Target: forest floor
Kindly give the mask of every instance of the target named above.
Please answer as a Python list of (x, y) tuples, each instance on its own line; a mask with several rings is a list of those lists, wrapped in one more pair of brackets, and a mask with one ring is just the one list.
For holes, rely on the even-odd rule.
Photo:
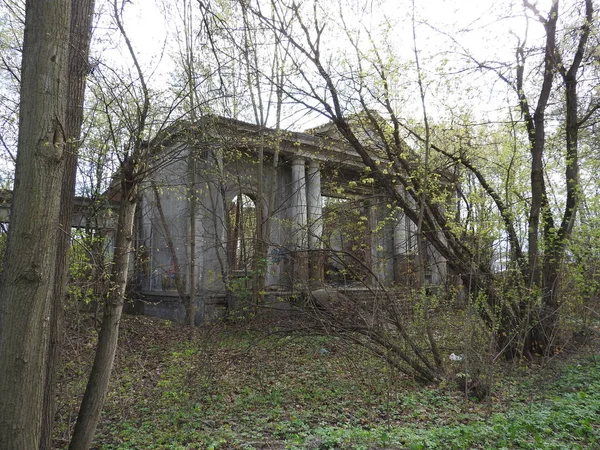
[[(600, 355), (594, 347), (559, 356), (543, 368), (530, 365), (497, 365), (490, 395), (482, 400), (470, 398), (450, 383), (428, 386), (419, 385), (394, 371), (364, 350), (335, 337), (282, 333), (282, 323), (255, 323), (206, 327), (192, 330), (169, 322), (140, 316), (125, 316), (122, 322), (120, 344), (109, 392), (93, 446), (98, 449), (467, 449), (477, 448), (580, 449), (600, 448)], [(92, 361), (97, 335), (91, 316), (79, 315), (69, 321), (64, 353), (64, 366), (60, 376), (55, 448), (66, 448)]]

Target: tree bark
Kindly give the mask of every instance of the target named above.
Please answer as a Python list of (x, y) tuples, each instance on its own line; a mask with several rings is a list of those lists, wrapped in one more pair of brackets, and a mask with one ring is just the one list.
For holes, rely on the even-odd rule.
[(71, 9), (67, 88), (67, 105), (65, 127), (66, 144), (65, 151), (65, 165), (60, 203), (59, 224), (56, 249), (57, 248), (54, 290), (50, 307), (50, 333), (48, 355), (46, 366), (46, 383), (44, 389), (44, 402), (42, 412), (42, 428), (39, 450), (50, 449), (55, 410), (55, 396), (56, 368), (60, 361), (64, 308), (64, 300), (68, 269), (68, 258), (71, 235), (71, 221), (76, 178), (78, 153), (80, 142), (81, 128), (83, 121), (83, 106), (85, 93), (86, 77), (89, 72), (89, 55), (94, 7), (94, 0), (71, 0)]
[[(553, 66), (562, 77), (564, 83), (565, 113), (565, 162), (566, 200), (560, 227), (556, 228), (549, 212), (543, 228), (543, 235), (546, 246), (543, 256), (539, 285), (541, 286), (542, 306), (527, 337), (527, 348), (533, 354), (548, 354), (552, 353), (559, 316), (559, 289), (560, 268), (565, 255), (566, 244), (571, 235), (575, 220), (580, 196), (578, 143), (578, 134), (581, 124), (578, 117), (578, 74), (584, 55), (594, 17), (592, 0), (585, 0), (585, 17), (572, 63), (568, 69), (565, 66), (554, 38), (547, 38), (547, 58), (552, 58)], [(553, 7), (545, 24), (547, 33), (555, 33), (556, 25), (550, 26), (553, 17), (558, 16), (558, 7)]]
[(49, 319), (51, 299), (54, 286), (61, 188), (64, 165), (65, 140), (66, 84), (70, 9), (70, 0), (57, 0), (50, 2), (27, 1), (21, 78), (20, 122), (13, 202), (4, 268), (0, 285), (0, 400), (0, 441), (4, 450), (37, 449), (40, 443), (43, 396), (46, 376), (46, 365), (50, 324)]

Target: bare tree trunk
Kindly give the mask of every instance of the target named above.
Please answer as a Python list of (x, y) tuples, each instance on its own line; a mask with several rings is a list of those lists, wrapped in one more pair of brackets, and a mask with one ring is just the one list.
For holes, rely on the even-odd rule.
[[(242, 197), (241, 193), (238, 194), (234, 205), (228, 211), (226, 217), (226, 222), (228, 233), (227, 249), (228, 265), (231, 270), (237, 270), (238, 268), (237, 248), (240, 235), (241, 219)], [(231, 221), (231, 215), (233, 209), (234, 217)]]
[(62, 82), (66, 77), (70, 12), (70, 0), (57, 0), (50, 2), (27, 2), (22, 64), (19, 137), (13, 200), (7, 246), (0, 289), (0, 441), (3, 449), (12, 450), (37, 449), (40, 441), (47, 354), (50, 324), (49, 319), (51, 299), (54, 285), (61, 187), (64, 165), (65, 137), (66, 85)]
[(136, 107), (136, 120), (129, 129), (129, 142), (125, 147), (132, 149), (131, 155), (125, 155), (120, 168), (121, 196), (115, 241), (115, 246), (111, 271), (111, 285), (104, 306), (102, 326), (100, 332), (94, 361), (70, 445), (70, 449), (87, 450), (92, 442), (105, 398), (118, 344), (119, 324), (123, 308), (133, 246), (133, 231), (138, 199), (138, 186), (142, 178), (139, 172), (144, 160), (144, 152), (147, 148), (143, 141), (143, 134), (145, 130), (150, 106), (150, 94), (142, 71), (132, 45), (124, 29), (121, 16), (124, 3), (119, 4), (118, 0), (114, 0), (112, 4), (113, 10), (113, 17), (122, 36), (135, 66), (142, 93), (139, 103)]
[(57, 251), (54, 290), (50, 308), (50, 333), (42, 416), (42, 426), (39, 450), (50, 449), (55, 410), (55, 396), (56, 368), (60, 361), (64, 309), (63, 305), (67, 281), (68, 261), (71, 233), (71, 220), (77, 168), (77, 158), (83, 118), (83, 108), (86, 80), (86, 76), (89, 72), (88, 60), (95, 0), (71, 0), (70, 38), (69, 43), (67, 103), (65, 130), (66, 143), (65, 154), (65, 165), (60, 205), (59, 226), (56, 247)]
[(185, 305), (186, 307), (186, 323), (191, 327), (195, 326), (196, 306), (195, 300), (196, 294), (196, 245), (197, 241), (196, 226), (197, 203), (196, 182), (196, 168), (195, 159), (193, 153), (193, 149), (190, 149), (189, 161), (190, 191), (189, 195), (190, 213), (189, 223), (190, 231), (189, 236), (190, 242), (189, 253), (189, 290)]
[(136, 194), (137, 188), (131, 179), (132, 175), (123, 169), (122, 178), (122, 198), (119, 210), (116, 238), (111, 280), (112, 285), (105, 302), (102, 325), (98, 339), (98, 344), (93, 365), (82, 402), (69, 449), (74, 450), (87, 450), (91, 445), (106, 395), (118, 343), (119, 325), (123, 307), (132, 251), (133, 227), (137, 202)]
[[(189, 281), (189, 285), (188, 295), (185, 300), (186, 317), (185, 321), (191, 327), (195, 326), (196, 306), (195, 300), (196, 294), (196, 246), (197, 242), (196, 223), (197, 205), (196, 180), (196, 164), (193, 146), (190, 146), (188, 158), (189, 186), (189, 243), (189, 269), (188, 273)], [(184, 14), (185, 52), (184, 64), (189, 92), (188, 96), (190, 104), (190, 116), (193, 124), (197, 122), (196, 80), (194, 49), (194, 39), (192, 6), (190, 1), (183, 1)]]
[[(533, 117), (525, 115), (530, 138), (532, 157), (531, 183), (532, 189), (532, 201), (529, 232), (529, 261), (531, 276), (531, 285), (540, 289), (542, 298), (542, 306), (526, 338), (526, 350), (533, 354), (549, 354), (553, 349), (553, 341), (559, 317), (558, 288), (561, 263), (564, 257), (566, 243), (570, 237), (575, 220), (580, 196), (578, 145), (578, 132), (583, 123), (578, 116), (577, 77), (584, 55), (594, 17), (592, 0), (585, 0), (585, 14), (572, 63), (568, 67), (562, 59), (561, 53), (556, 41), (556, 32), (558, 16), (558, 1), (554, 0), (547, 19), (542, 21), (546, 30), (545, 75), (539, 102)], [(565, 136), (566, 162), (565, 172), (566, 190), (566, 199), (563, 216), (560, 226), (556, 227), (548, 203), (544, 181), (543, 164), (542, 160), (545, 143), (544, 128), (544, 116), (554, 72), (560, 73), (564, 83), (564, 94), (566, 110)], [(541, 211), (542, 234), (546, 247), (542, 258), (538, 243), (540, 212)], [(527, 102), (520, 108), (527, 114)], [(517, 86), (522, 87), (522, 73)], [(535, 6), (525, 4), (536, 13)]]
[[(429, 195), (429, 181), (431, 144), (429, 118), (427, 114), (425, 90), (417, 46), (417, 41), (415, 15), (415, 2), (413, 0), (412, 5), (412, 25), (415, 61), (417, 73), (417, 81), (419, 88), (420, 99), (423, 112), (423, 120), (425, 131), (425, 152), (423, 164), (423, 176), (421, 192), (419, 194), (419, 210), (417, 226), (418, 258), (419, 287), (424, 300), (427, 301), (426, 294), (426, 279), (425, 275), (426, 267), (426, 262), (427, 240), (423, 232), (423, 223), (425, 211), (426, 201)], [(432, 322), (429, 318), (429, 306), (427, 303), (424, 308), (426, 316), (426, 332), (432, 353), (436, 366), (437, 371), (441, 373), (443, 369), (440, 353), (434, 335), (432, 327)]]
[(268, 250), (265, 240), (265, 223), (264, 210), (265, 206), (264, 195), (264, 138), (263, 131), (268, 113), (264, 107), (258, 69), (259, 65), (256, 49), (253, 47), (257, 44), (251, 40), (252, 29), (248, 20), (247, 8), (242, 4), (242, 13), (244, 28), (243, 54), (246, 65), (246, 79), (254, 114), (255, 121), (260, 127), (260, 142), (258, 150), (257, 183), (257, 189), (255, 205), (255, 239), (253, 243), (252, 278), (252, 286), (253, 302), (255, 306), (264, 303), (265, 277), (263, 264), (266, 259)]

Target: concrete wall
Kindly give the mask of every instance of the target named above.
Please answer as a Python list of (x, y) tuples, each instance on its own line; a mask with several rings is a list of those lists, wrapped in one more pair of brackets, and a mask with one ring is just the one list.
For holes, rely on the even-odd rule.
[[(192, 148), (202, 159), (197, 163), (195, 189), (191, 191), (188, 158), (190, 146), (179, 152), (178, 158), (162, 162), (161, 168), (151, 179), (160, 189), (160, 201), (188, 291), (191, 282), (195, 283), (198, 309), (197, 322), (208, 320), (225, 304), (228, 297), (223, 280), (225, 274), (229, 274), (227, 246), (230, 235), (227, 229), (228, 211), (235, 197), (243, 194), (253, 199), (256, 205), (262, 205), (265, 217), (272, 202), (270, 230), (264, 229), (268, 247), (265, 278), (267, 292), (307, 289), (314, 284), (315, 279), (323, 279), (318, 266), (324, 258), (311, 259), (311, 255), (321, 255), (322, 214), (321, 181), (320, 164), (305, 157), (282, 157), (276, 168), (268, 155), (263, 168), (263, 198), (258, 197), (259, 167), (255, 152), (234, 147)], [(364, 238), (370, 242), (361, 263), (370, 266), (375, 278), (370, 279), (373, 286), (408, 285), (402, 271), (408, 269), (416, 248), (415, 225), (395, 210), (384, 195), (371, 195), (368, 200), (358, 202), (362, 214), (368, 217), (368, 230)], [(141, 292), (150, 302), (144, 306), (145, 313), (177, 321), (183, 320), (184, 311), (175, 289), (173, 259), (166, 243), (166, 234), (159, 216), (153, 192), (148, 181), (143, 191), (138, 228), (138, 246), (146, 248), (147, 260), (139, 274)], [(192, 194), (196, 200), (195, 232), (196, 236), (196, 277), (189, 280), (190, 242), (190, 199)], [(431, 270), (431, 282), (441, 284), (445, 277), (445, 262), (437, 252), (429, 248), (428, 253)]]

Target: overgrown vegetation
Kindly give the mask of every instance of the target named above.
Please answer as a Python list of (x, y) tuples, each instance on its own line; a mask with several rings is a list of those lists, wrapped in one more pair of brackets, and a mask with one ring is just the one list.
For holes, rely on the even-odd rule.
[[(119, 353), (105, 408), (93, 448), (112, 449), (187, 449), (270, 448), (311, 449), (348, 448), (356, 449), (385, 448), (429, 449), (470, 448), (539, 448), (556, 449), (593, 448), (600, 443), (600, 360), (597, 355), (575, 358), (566, 355), (555, 358), (543, 372), (532, 366), (500, 366), (494, 379), (490, 396), (481, 401), (464, 395), (451, 381), (423, 387), (404, 376), (363, 348), (349, 345), (340, 337), (291, 334), (282, 331), (298, 323), (256, 324), (257, 329), (270, 329), (270, 333), (258, 332), (247, 326), (225, 326), (196, 330), (192, 340), (187, 328), (159, 320), (140, 317), (125, 317)], [(66, 344), (67, 355), (60, 382), (59, 409), (55, 444), (58, 449), (66, 446), (92, 357), (97, 334), (86, 318), (71, 324)]]
[[(90, 448), (109, 382), (128, 285), (147, 285), (154, 294), (176, 289), (190, 330), (145, 319), (127, 319), (123, 350), (97, 442), (103, 448), (487, 448), (491, 447), (584, 448), (598, 446), (597, 360), (570, 361), (554, 381), (548, 371), (572, 345), (598, 338), (598, 219), (600, 215), (598, 172), (598, 9), (593, 0), (553, 1), (538, 8), (537, 2), (494, 2), (494, 8), (470, 12), (448, 24), (440, 11), (392, 2), (335, 2), (272, 1), (162, 2), (167, 38), (149, 65), (127, 23), (132, 1), (109, 0), (96, 11), (98, 35), (89, 56), (94, 0), (0, 1), (0, 68), (6, 75), (0, 85), (0, 172), (15, 178), (0, 294), (0, 447), (48, 450), (54, 413), (55, 372), (60, 360), (63, 305), (76, 306), (61, 381), (57, 442), (74, 450)], [(230, 325), (251, 318), (276, 293), (304, 307), (303, 335), (276, 327), (269, 335)], [(99, 217), (86, 222), (91, 234), (74, 235), (69, 275), (67, 258), (74, 191), (85, 193), (98, 213), (105, 194), (119, 199), (112, 240)], [(225, 304), (230, 326), (194, 331), (195, 324)], [(92, 304), (103, 306), (102, 332), (81, 313)], [(59, 50), (49, 59), (35, 56), (50, 43)], [(36, 94), (41, 79), (55, 80), (44, 88), (44, 102)], [(75, 428), (76, 411), (88, 373), (89, 380)], [(127, 62), (112, 60), (109, 49), (128, 55)], [(150, 183), (155, 194), (151, 205), (143, 195)], [(85, 83), (91, 83), (84, 117)], [(322, 190), (321, 177), (336, 179)], [(75, 177), (80, 146), (82, 170)], [(323, 208), (323, 194), (335, 196)]]

